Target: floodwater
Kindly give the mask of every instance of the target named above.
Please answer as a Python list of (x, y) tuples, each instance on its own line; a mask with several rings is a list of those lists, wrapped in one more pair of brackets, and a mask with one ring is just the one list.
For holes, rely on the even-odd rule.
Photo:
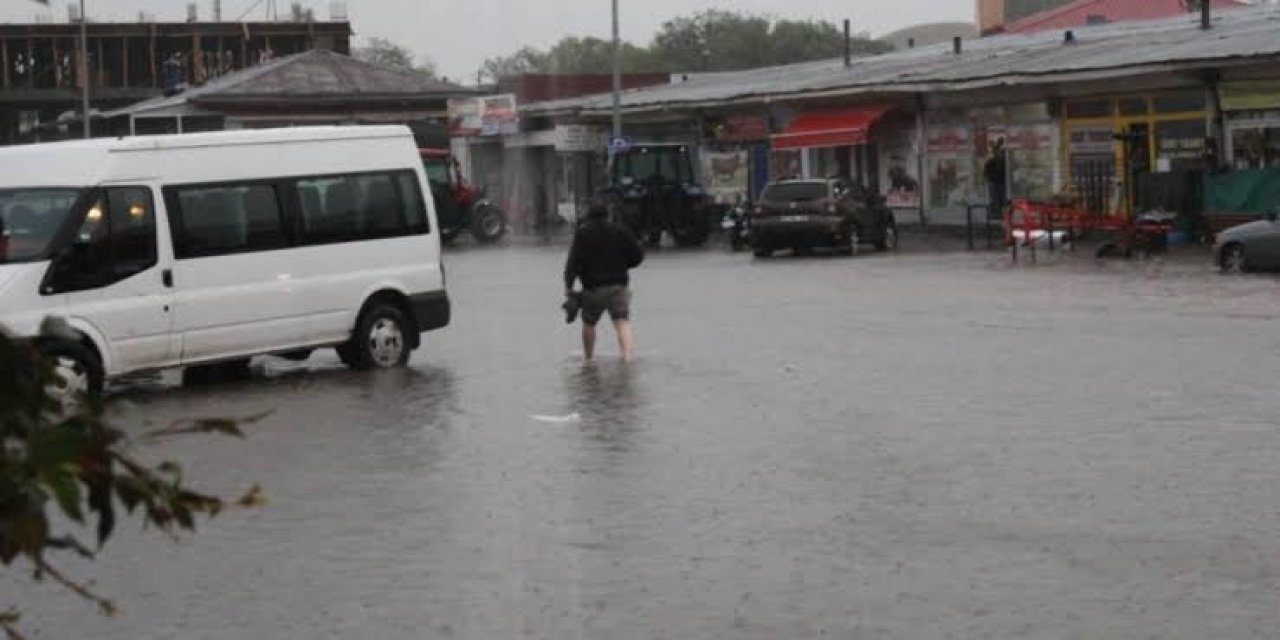
[(116, 599), (124, 615), (110, 620), (50, 585), (35, 586), (8, 570), (0, 601), (23, 606), (36, 637), (127, 639), (355, 638), (736, 639), (821, 638), (1272, 638), (1280, 624), (1280, 343), (1275, 278), (1218, 276), (1199, 258), (1099, 265), (1086, 258), (1012, 267), (1002, 254), (907, 250), (896, 255), (760, 260), (719, 249), (656, 252), (635, 277), (638, 363), (619, 363), (610, 331), (602, 333), (600, 362), (584, 367), (577, 338), (558, 311), (563, 245), (455, 250), (448, 258), (456, 325), (429, 338), (407, 371), (368, 375), (345, 372), (327, 352), (301, 366), (268, 360), (253, 381), (188, 390), (147, 383), (119, 394), (113, 407), (132, 431), (186, 417), (273, 414), (250, 427), (247, 441), (198, 436), (141, 451), (146, 457), (181, 459), (198, 485), (229, 494), (261, 482), (270, 501), (265, 508), (222, 515), (180, 545), (126, 523), (96, 564), (64, 560), (66, 568)]

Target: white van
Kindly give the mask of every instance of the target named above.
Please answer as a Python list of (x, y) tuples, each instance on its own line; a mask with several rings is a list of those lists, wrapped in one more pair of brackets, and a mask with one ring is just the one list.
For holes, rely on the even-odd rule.
[[(252, 356), (266, 354), (304, 355), (319, 347), (336, 347), (344, 362), (359, 369), (401, 366), (420, 343), (420, 333), (447, 326), (450, 318), (435, 212), (413, 137), (405, 126), (314, 127), (78, 141), (0, 148), (0, 324), (20, 338), (32, 339), (53, 359), (68, 390), (99, 394), (106, 379), (146, 370), (246, 362)], [(64, 318), (75, 336), (40, 335), (46, 317)]]

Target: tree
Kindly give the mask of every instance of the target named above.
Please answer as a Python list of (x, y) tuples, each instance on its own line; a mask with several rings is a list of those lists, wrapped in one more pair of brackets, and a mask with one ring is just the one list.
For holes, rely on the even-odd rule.
[(546, 53), (540, 51), (533, 47), (526, 46), (512, 54), (488, 59), (482, 64), (479, 74), (481, 78), (494, 82), (504, 77), (516, 76), (531, 73), (543, 73), (547, 67)]
[[(841, 57), (845, 46), (843, 30), (831, 22), (815, 21), (772, 20), (762, 16), (718, 10), (711, 10), (691, 16), (677, 18), (664, 23), (653, 43), (654, 54), (672, 71), (728, 71), (788, 64)], [(893, 50), (892, 45), (871, 39), (863, 32), (851, 38), (851, 50), (856, 55), (877, 54)]]
[(364, 62), (380, 66), (388, 67), (403, 71), (417, 73), (431, 77), (437, 77), (438, 68), (435, 62), (425, 55), (416, 64), (414, 54), (410, 49), (382, 38), (371, 38), (366, 46), (355, 48), (352, 53), (353, 57)]
[[(774, 20), (764, 16), (721, 10), (710, 10), (697, 14), (673, 18), (664, 23), (648, 47), (622, 42), (622, 69), (624, 73), (656, 72), (729, 71), (841, 57), (845, 46), (843, 31), (830, 21)], [(487, 60), (478, 73), (493, 82), (502, 77), (533, 73), (587, 74), (612, 72), (613, 47), (610, 41), (592, 37), (566, 37), (545, 51), (528, 46), (510, 55)], [(892, 44), (872, 39), (862, 32), (851, 39), (851, 48), (855, 55), (879, 54), (892, 50)]]
[[(593, 37), (579, 38), (567, 36), (550, 49), (543, 57), (543, 67), (539, 72), (550, 73), (577, 74), (602, 74), (611, 73), (613, 68), (613, 47), (612, 42)], [(623, 41), (621, 55), (621, 64), (623, 73), (636, 73), (657, 70), (658, 65), (647, 48), (637, 46)]]
[[(69, 552), (92, 558), (105, 545), (115, 529), (118, 503), (129, 514), (171, 536), (194, 532), (198, 516), (213, 517), (231, 505), (252, 506), (262, 500), (256, 487), (235, 503), (191, 490), (184, 482), (181, 467), (169, 461), (152, 467), (132, 457), (123, 431), (107, 423), (99, 406), (87, 403), (69, 412), (45, 391), (51, 372), (31, 347), (17, 344), (0, 328), (0, 565), (10, 572), (20, 560), (31, 564), (35, 580), (49, 579), (97, 605), (107, 616), (116, 613), (115, 604), (59, 570), (51, 558), (52, 554)], [(146, 434), (148, 440), (198, 433), (242, 434), (234, 420), (202, 420), (189, 424), (180, 424)], [(93, 526), (96, 542), (92, 548), (71, 533), (55, 530), (52, 513), (59, 512), (76, 527)], [(23, 638), (18, 629), (19, 612), (14, 609), (0, 611), (0, 631), (11, 640)]]

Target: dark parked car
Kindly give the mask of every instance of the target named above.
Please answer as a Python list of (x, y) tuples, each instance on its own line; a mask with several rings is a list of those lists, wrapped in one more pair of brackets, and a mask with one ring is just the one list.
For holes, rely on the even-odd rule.
[(1280, 270), (1280, 210), (1270, 212), (1262, 219), (1227, 229), (1218, 234), (1214, 248), (1214, 258), (1217, 265), (1225, 272), (1236, 273), (1254, 270)]
[(816, 247), (830, 247), (847, 254), (854, 254), (860, 244), (871, 244), (881, 251), (897, 248), (898, 234), (892, 211), (887, 207), (884, 198), (844, 179), (782, 180), (769, 184), (762, 193), (751, 219), (751, 245), (757, 257), (765, 257), (781, 249), (803, 252)]

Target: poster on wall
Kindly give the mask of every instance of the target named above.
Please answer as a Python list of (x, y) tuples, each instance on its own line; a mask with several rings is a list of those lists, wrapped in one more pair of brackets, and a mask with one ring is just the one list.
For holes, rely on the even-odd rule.
[(802, 175), (802, 150), (773, 150), (770, 155), (770, 180), (774, 181), (797, 178)]
[(880, 183), (883, 187), (888, 206), (900, 208), (918, 207), (920, 203), (920, 182), (918, 174), (918, 154), (916, 148), (916, 134), (904, 131), (902, 135), (892, 136), (893, 144), (883, 146)]
[(748, 197), (749, 191), (750, 163), (749, 156), (746, 150), (734, 150), (721, 152), (705, 151), (701, 154), (703, 164), (702, 173), (707, 191), (717, 204), (731, 205)]
[(972, 167), (974, 158), (971, 133), (968, 127), (960, 125), (930, 127), (926, 136), (928, 184), (928, 205), (932, 208), (962, 208), (970, 198), (970, 188), (973, 183)]
[(1046, 200), (1052, 197), (1054, 192), (1054, 176), (1055, 154), (1054, 136), (1055, 128), (1051, 123), (1033, 125), (1011, 126), (1006, 133), (1006, 143), (1008, 158), (1008, 169), (1010, 174), (1009, 193), (1010, 198), (1023, 198), (1031, 200)]
[(519, 128), (516, 95), (511, 94), (473, 98), (453, 99), (447, 100), (448, 128), (450, 135), (455, 137), (494, 136), (518, 133)]

